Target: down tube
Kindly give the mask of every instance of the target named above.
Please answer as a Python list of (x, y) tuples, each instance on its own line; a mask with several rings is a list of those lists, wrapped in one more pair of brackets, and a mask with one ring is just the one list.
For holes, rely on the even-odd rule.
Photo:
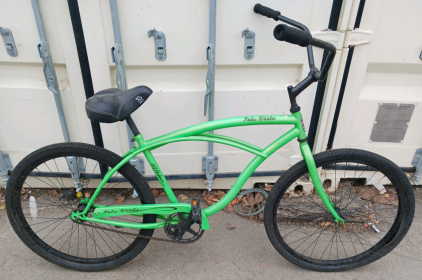
[[(227, 194), (223, 198), (213, 205), (201, 211), (207, 216), (212, 215), (219, 211), (228, 205), (237, 195), (245, 183), (252, 174), (256, 169), (266, 158), (260, 156), (256, 156), (247, 166), (240, 175), (233, 186)], [(262, 151), (269, 156), (286, 144), (295, 138), (299, 136), (299, 130), (295, 127), (273, 142)]]

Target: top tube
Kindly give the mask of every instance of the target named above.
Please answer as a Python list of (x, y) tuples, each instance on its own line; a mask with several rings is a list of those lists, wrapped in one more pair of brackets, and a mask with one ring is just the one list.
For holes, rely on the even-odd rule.
[(226, 128), (243, 126), (256, 125), (295, 125), (301, 120), (293, 115), (251, 115), (247, 116), (239, 117), (217, 120), (207, 122), (181, 129), (158, 137), (145, 141), (144, 145), (148, 145), (158, 141), (168, 140), (168, 139), (180, 137), (186, 137), (209, 131), (211, 131)]

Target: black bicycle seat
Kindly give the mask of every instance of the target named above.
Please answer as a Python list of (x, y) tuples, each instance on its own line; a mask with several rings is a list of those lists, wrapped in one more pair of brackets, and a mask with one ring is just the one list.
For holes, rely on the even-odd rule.
[(153, 92), (148, 86), (138, 86), (127, 90), (123, 90), (116, 88), (107, 89), (100, 91), (86, 101), (85, 107), (88, 118), (95, 122), (112, 123), (125, 120), (128, 117), (144, 103)]

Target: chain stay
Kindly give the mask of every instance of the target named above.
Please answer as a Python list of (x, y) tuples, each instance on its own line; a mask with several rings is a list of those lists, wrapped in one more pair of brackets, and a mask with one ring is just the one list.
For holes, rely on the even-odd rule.
[(147, 239), (160, 241), (173, 243), (182, 244), (190, 244), (195, 242), (200, 239), (199, 238), (188, 243), (184, 243), (174, 240), (149, 236), (131, 233), (126, 232), (118, 230), (108, 228), (100, 226), (89, 224), (88, 224), (81, 222), (81, 223), (76, 221), (72, 219), (73, 222), (75, 223), (89, 227), (112, 232), (125, 235), (130, 236), (138, 237)]

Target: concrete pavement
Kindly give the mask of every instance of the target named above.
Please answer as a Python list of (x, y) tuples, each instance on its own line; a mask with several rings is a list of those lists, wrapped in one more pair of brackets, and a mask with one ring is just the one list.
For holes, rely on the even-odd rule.
[[(98, 279), (216, 279), (220, 280), (229, 279), (328, 279), (422, 279), (422, 188), (416, 191), (416, 212), (413, 224), (408, 234), (398, 247), (391, 253), (377, 262), (355, 270), (339, 273), (321, 273), (305, 270), (290, 263), (277, 253), (270, 243), (266, 235), (264, 227), (256, 220), (250, 221), (235, 214), (221, 212), (209, 218), (211, 230), (205, 233), (201, 240), (191, 245), (182, 245), (151, 241), (144, 251), (130, 263), (111, 271), (95, 273), (84, 273), (68, 270), (49, 263), (36, 255), (21, 242), (12, 229), (7, 219), (6, 210), (0, 210), (0, 279)], [(225, 225), (229, 221), (236, 225), (236, 229), (228, 230)], [(155, 237), (165, 236), (162, 229), (156, 231)]]

